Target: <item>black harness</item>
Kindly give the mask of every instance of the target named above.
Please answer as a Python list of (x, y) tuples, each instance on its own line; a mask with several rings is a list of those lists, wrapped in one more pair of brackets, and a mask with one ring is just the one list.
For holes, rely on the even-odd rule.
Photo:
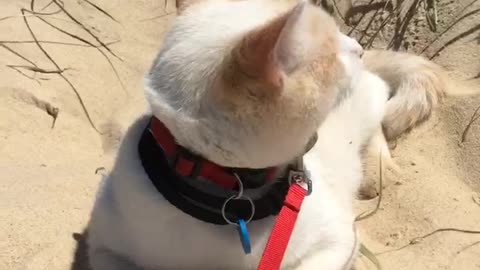
[[(224, 225), (228, 224), (222, 214), (222, 207), (227, 199), (238, 194), (238, 190), (225, 189), (207, 181), (204, 181), (197, 176), (193, 176), (187, 177), (177, 174), (172, 163), (173, 161), (169, 160), (162, 149), (158, 144), (147, 126), (141, 137), (138, 147), (139, 155), (144, 169), (154, 186), (164, 197), (168, 201), (173, 205), (185, 213), (197, 219), (210, 223), (220, 225)], [(252, 200), (254, 208), (252, 220), (257, 220), (274, 215), (278, 214), (282, 206), (289, 187), (287, 176), (270, 183), (266, 184), (258, 188), (254, 188), (244, 187), (244, 194)], [(248, 220), (252, 214), (252, 206), (250, 201), (244, 198), (234, 199), (229, 201), (224, 210), (225, 217), (229, 220), (235, 221), (241, 219)], [(248, 181), (245, 177), (255, 177), (255, 174), (247, 175), (241, 177)], [(243, 170), (231, 168), (233, 170)]]

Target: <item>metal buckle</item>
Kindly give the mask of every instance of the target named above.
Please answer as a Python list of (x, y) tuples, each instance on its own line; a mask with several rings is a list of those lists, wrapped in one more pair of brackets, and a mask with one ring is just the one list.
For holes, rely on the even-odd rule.
[(309, 196), (312, 192), (312, 182), (307, 176), (305, 172), (299, 171), (290, 170), (289, 173), (288, 180), (290, 185), (294, 184), (294, 183), (299, 185), (303, 187), (307, 192), (306, 196)]

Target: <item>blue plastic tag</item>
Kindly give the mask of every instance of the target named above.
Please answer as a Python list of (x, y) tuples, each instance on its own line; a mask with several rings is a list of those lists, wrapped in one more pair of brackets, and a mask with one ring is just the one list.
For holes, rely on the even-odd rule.
[(242, 219), (239, 219), (238, 222), (238, 230), (240, 238), (245, 254), (250, 254), (251, 252), (251, 248), (249, 235), (246, 222)]

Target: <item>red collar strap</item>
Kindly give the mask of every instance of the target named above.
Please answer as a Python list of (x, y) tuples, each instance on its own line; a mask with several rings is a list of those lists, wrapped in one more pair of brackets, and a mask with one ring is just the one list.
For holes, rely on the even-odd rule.
[[(233, 172), (235, 170), (241, 170), (243, 169), (230, 168), (226, 168), (212, 162), (192, 153), (186, 149), (176, 144), (175, 140), (173, 136), (165, 125), (155, 117), (152, 117), (149, 128), (157, 143), (163, 150), (165, 154), (172, 163), (171, 164), (179, 175), (187, 177), (197, 177), (199, 176), (223, 188), (230, 189), (237, 187), (238, 182)], [(270, 182), (275, 179), (276, 167), (266, 169), (266, 182)]]

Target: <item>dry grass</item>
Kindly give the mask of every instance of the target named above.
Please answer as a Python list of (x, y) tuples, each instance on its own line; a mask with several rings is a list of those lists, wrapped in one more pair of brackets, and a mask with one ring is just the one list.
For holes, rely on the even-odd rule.
[[(348, 34), (355, 37), (366, 49), (375, 47), (392, 49), (393, 50), (409, 50), (409, 43), (406, 39), (414, 38), (414, 34), (408, 32), (411, 31), (413, 19), (423, 18), (428, 24), (430, 30), (434, 35), (424, 48), (417, 48), (413, 51), (423, 54), (431, 47), (435, 44), (439, 49), (426, 57), (433, 58), (446, 48), (464, 37), (480, 30), (480, 23), (468, 30), (458, 34), (449, 40), (444, 41), (442, 37), (451, 32), (453, 28), (461, 22), (470, 18), (480, 12), (479, 8), (471, 11), (471, 7), (479, 0), (473, 0), (459, 10), (454, 19), (445, 26), (439, 25), (439, 21), (443, 21), (446, 19), (439, 17), (437, 1), (429, 0), (409, 0), (402, 1), (380, 0), (356, 1), (360, 3), (351, 5), (345, 4), (346, 0), (328, 0), (334, 8), (336, 16), (343, 22)], [(348, 10), (340, 10), (339, 3), (349, 6)], [(443, 44), (436, 44), (443, 41)]]
[[(44, 48), (43, 44), (50, 44), (74, 46), (88, 47), (97, 50), (108, 63), (110, 66), (124, 92), (126, 92), (124, 85), (117, 70), (109, 57), (113, 57), (122, 62), (122, 58), (118, 57), (109, 46), (117, 42), (104, 42), (85, 25), (78, 19), (68, 11), (68, 8), (62, 0), (52, 0), (42, 7), (39, 8), (35, 0), (31, 0), (28, 8), (20, 8), (20, 16), (11, 16), (0, 18), (0, 20), (7, 20), (22, 17), (25, 25), (32, 40), (23, 41), (17, 40), (0, 41), (0, 47), (13, 54), (29, 64), (28, 66), (23, 64), (8, 64), (7, 67), (12, 69), (29, 79), (36, 80), (39, 84), (41, 79), (37, 79), (35, 75), (37, 73), (56, 75), (67, 84), (70, 89), (74, 92), (83, 110), (86, 117), (93, 129), (100, 134), (103, 134), (97, 127), (93, 120), (81, 95), (77, 88), (71, 81), (65, 72), (70, 68), (61, 67), (48, 51)], [(59, 42), (44, 40), (39, 40), (33, 26), (39, 22), (31, 22), (32, 17), (36, 19), (73, 40), (80, 43), (64, 42)], [(12, 47), (16, 44), (24, 44), (30, 43), (35, 45), (41, 55), (43, 55), (51, 64), (54, 68), (40, 67), (32, 60), (24, 56)], [(66, 16), (70, 22), (75, 24), (87, 34), (93, 41), (78, 36), (49, 21), (52, 15), (62, 14)], [(83, 0), (103, 15), (118, 23), (118, 21), (110, 14), (99, 6), (88, 0)], [(56, 108), (51, 114), (55, 121), (60, 109)], [(26, 71), (34, 74), (33, 76), (26, 73)]]

